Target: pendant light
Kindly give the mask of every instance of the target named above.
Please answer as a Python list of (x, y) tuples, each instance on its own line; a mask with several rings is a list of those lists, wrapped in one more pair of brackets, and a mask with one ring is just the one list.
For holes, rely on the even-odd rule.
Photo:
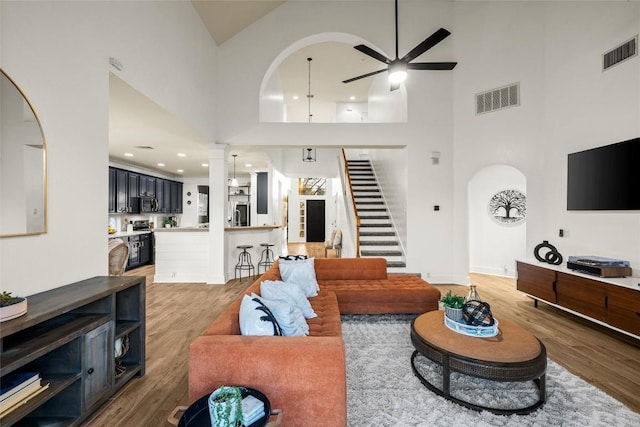
[(235, 155), (232, 155), (233, 159), (233, 177), (230, 185), (233, 187), (237, 187), (239, 186), (238, 181), (236, 177), (236, 160), (237, 154), (233, 154)]

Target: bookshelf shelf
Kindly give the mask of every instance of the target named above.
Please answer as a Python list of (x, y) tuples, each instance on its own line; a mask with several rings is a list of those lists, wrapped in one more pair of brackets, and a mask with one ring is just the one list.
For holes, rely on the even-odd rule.
[[(0, 417), (0, 426), (50, 425), (63, 426), (80, 424), (112, 395), (132, 378), (143, 376), (145, 371), (145, 277), (118, 277), (97, 277), (29, 296), (29, 311), (23, 316), (2, 323), (0, 330), (0, 374), (3, 378), (15, 372), (36, 372), (40, 374), (40, 384), (49, 386), (37, 394), (28, 395)], [(129, 351), (121, 358), (127, 369), (121, 377), (115, 378), (115, 339), (125, 335), (129, 336)]]

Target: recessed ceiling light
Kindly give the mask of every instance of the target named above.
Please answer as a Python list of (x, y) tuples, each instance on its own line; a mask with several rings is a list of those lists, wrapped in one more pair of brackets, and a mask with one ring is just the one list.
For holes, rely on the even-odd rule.
[(132, 153), (124, 153), (124, 156), (128, 157), (132, 157), (135, 155)]
[(186, 157), (186, 154), (184, 153), (177, 153), (177, 156), (180, 157)]
[(165, 165), (164, 163), (158, 163), (157, 166), (162, 167), (166, 166)]
[(357, 98), (354, 96), (350, 96), (350, 100), (354, 100)]
[(248, 167), (249, 168), (253, 166), (251, 163), (247, 163), (246, 162), (245, 167)]
[(206, 163), (202, 163), (202, 167), (208, 167), (208, 164)]
[(179, 173), (183, 173), (185, 171), (182, 169), (177, 169), (178, 174)]
[(299, 98), (299, 96), (297, 95), (293, 95), (293, 99), (296, 100), (300, 99)]

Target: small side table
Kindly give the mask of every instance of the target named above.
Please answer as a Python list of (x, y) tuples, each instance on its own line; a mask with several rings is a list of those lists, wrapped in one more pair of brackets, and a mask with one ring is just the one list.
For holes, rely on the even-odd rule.
[[(172, 425), (180, 427), (211, 427), (208, 403), (209, 394), (206, 394), (194, 402), (189, 406), (176, 406), (166, 420)], [(261, 392), (252, 388), (242, 387), (241, 393), (243, 398), (250, 394), (263, 402), (265, 406), (265, 416), (246, 427), (282, 427), (283, 411), (280, 409), (272, 409), (268, 398)]]

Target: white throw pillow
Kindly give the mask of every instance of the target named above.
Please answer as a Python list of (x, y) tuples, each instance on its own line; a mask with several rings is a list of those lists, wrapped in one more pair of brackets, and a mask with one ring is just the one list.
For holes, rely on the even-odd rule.
[(258, 298), (253, 298), (248, 295), (244, 295), (240, 306), (239, 319), (240, 330), (242, 335), (256, 335), (265, 336), (282, 335), (282, 331), (275, 317), (268, 307), (261, 302)]
[(317, 282), (314, 266), (314, 257), (302, 260), (279, 260), (279, 271), (283, 282), (294, 284), (301, 288), (307, 298), (316, 296), (319, 290), (319, 286)]
[(268, 299), (252, 294), (252, 297), (258, 298), (268, 307), (275, 317), (281, 327), (284, 336), (301, 336), (308, 335), (309, 331), (309, 327), (302, 312), (295, 303), (289, 302), (283, 299)]
[(261, 288), (260, 292), (261, 296), (267, 299), (282, 299), (289, 300), (286, 298), (291, 298), (295, 304), (299, 307), (306, 319), (317, 317), (304, 293), (296, 286), (292, 286), (280, 281), (263, 281), (261, 284)]

